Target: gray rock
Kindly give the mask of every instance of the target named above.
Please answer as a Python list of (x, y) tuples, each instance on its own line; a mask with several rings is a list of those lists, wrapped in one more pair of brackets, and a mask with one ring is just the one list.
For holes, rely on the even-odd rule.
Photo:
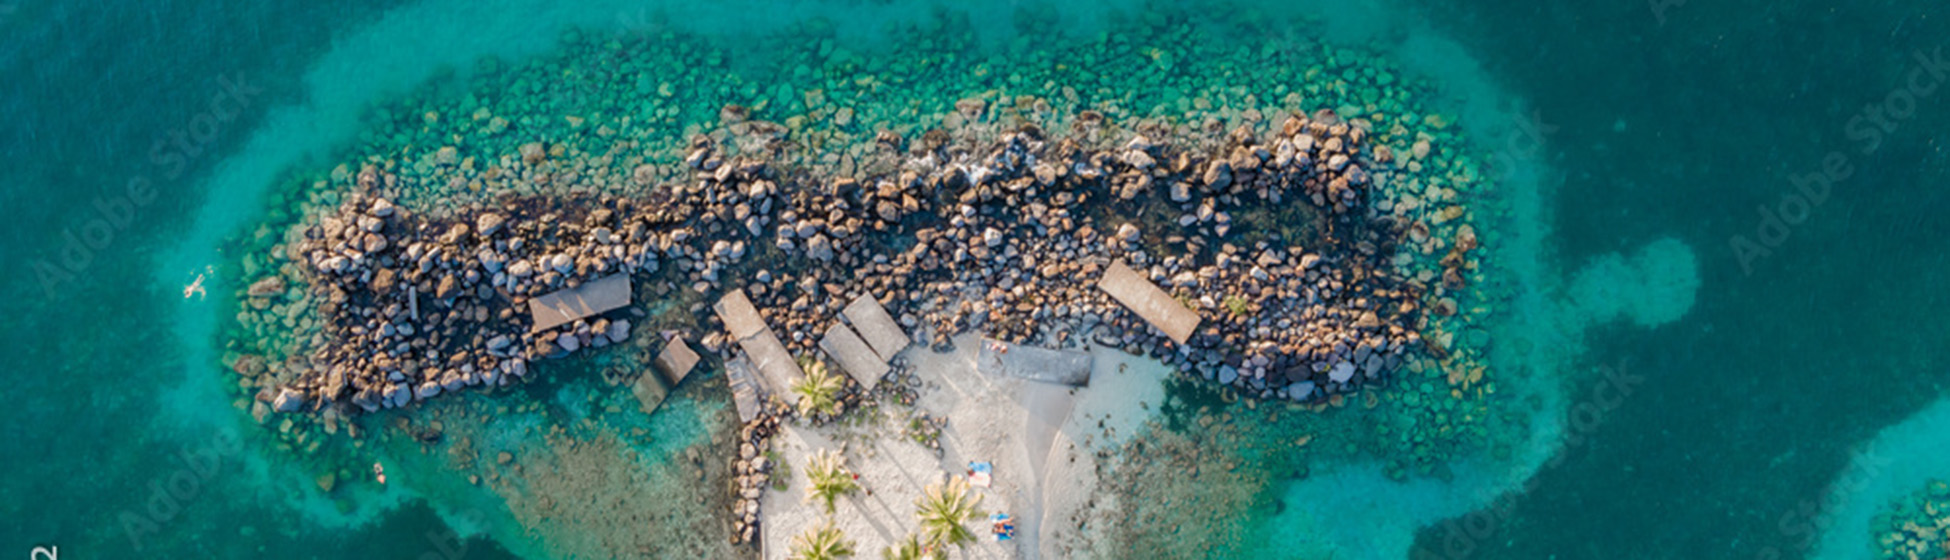
[(626, 340), (629, 335), (631, 324), (627, 319), (618, 319), (610, 324), (606, 330), (605, 335), (608, 339), (614, 342), (620, 342)]
[(810, 257), (817, 260), (825, 261), (829, 261), (833, 259), (834, 253), (831, 241), (823, 234), (815, 234), (807, 241), (807, 252)]
[(1335, 364), (1329, 372), (1330, 380), (1336, 383), (1344, 383), (1351, 379), (1357, 370), (1351, 362), (1342, 361)]
[(252, 297), (264, 297), (281, 294), (284, 290), (286, 285), (284, 280), (281, 276), (273, 275), (264, 278), (252, 284), (248, 290), (248, 294)]
[(475, 228), (479, 235), (483, 237), (489, 237), (498, 232), (506, 222), (506, 218), (496, 213), (484, 213), (476, 218)]
[(1203, 175), (1203, 180), (1208, 189), (1216, 190), (1222, 190), (1231, 185), (1233, 178), (1231, 163), (1224, 161), (1218, 161), (1211, 164)]
[(1310, 269), (1322, 259), (1319, 256), (1314, 254), (1306, 254), (1301, 257), (1300, 263), (1300, 267), (1302, 271)]
[(1287, 389), (1289, 397), (1297, 401), (1304, 400), (1311, 397), (1316, 387), (1314, 381), (1304, 381), (1290, 385)]
[(274, 407), (277, 412), (293, 412), (299, 410), (305, 403), (305, 398), (303, 394), (291, 388), (282, 388), (274, 401)]

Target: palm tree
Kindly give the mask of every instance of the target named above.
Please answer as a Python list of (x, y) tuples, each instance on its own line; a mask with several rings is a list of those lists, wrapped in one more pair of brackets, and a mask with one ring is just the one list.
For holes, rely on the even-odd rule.
[(793, 537), (790, 546), (791, 551), (789, 558), (793, 560), (831, 560), (843, 557), (850, 557), (853, 553), (853, 542), (845, 539), (843, 534), (829, 521), (825, 524)]
[(883, 549), (882, 556), (884, 560), (922, 560), (923, 552), (916, 535), (909, 534), (906, 539), (895, 546), (890, 546)]
[(843, 385), (840, 377), (831, 373), (823, 362), (814, 361), (806, 367), (805, 377), (794, 384), (791, 391), (799, 395), (797, 406), (799, 414), (809, 416), (815, 411), (829, 415), (838, 415), (840, 403), (838, 397)]
[(844, 457), (829, 449), (821, 451), (808, 459), (806, 474), (809, 481), (806, 491), (805, 500), (809, 502), (816, 500), (821, 501), (829, 515), (834, 512), (834, 502), (838, 497), (857, 491), (860, 487), (851, 473), (846, 470)]
[(978, 494), (970, 495), (967, 481), (963, 477), (953, 476), (945, 482), (936, 482), (928, 485), (923, 496), (916, 499), (916, 516), (920, 524), (921, 542), (939, 558), (945, 555), (945, 547), (949, 545), (960, 547), (975, 541), (975, 534), (966, 527), (965, 523), (983, 518), (987, 514), (978, 508), (982, 496)]

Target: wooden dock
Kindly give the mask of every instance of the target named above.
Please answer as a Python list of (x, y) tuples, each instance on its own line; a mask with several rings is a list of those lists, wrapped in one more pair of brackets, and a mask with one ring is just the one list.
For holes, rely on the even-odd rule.
[(1160, 288), (1134, 271), (1120, 260), (1111, 265), (1101, 278), (1098, 286), (1178, 344), (1184, 344), (1196, 330), (1201, 320), (1197, 313), (1181, 304)]
[(673, 387), (684, 380), (701, 359), (700, 355), (690, 348), (686, 342), (680, 337), (674, 336), (668, 340), (665, 348), (656, 359), (656, 364)]
[(853, 300), (841, 312), (864, 341), (868, 343), (883, 361), (890, 361), (913, 341), (908, 335), (878, 301), (870, 295), (861, 295)]
[(868, 390), (872, 390), (890, 369), (889, 362), (911, 343), (911, 339), (878, 301), (870, 295), (863, 295), (854, 299), (841, 311), (845, 322), (836, 322), (827, 329), (819, 343), (822, 350)]
[(734, 398), (734, 403), (741, 422), (750, 422), (755, 419), (760, 411), (761, 402), (759, 397), (755, 369), (747, 358), (739, 357), (726, 362), (725, 366), (727, 382)]
[(714, 307), (727, 330), (744, 351), (751, 362), (766, 390), (775, 395), (785, 395), (792, 383), (803, 376), (803, 372), (777, 336), (766, 324), (763, 318), (742, 289), (734, 289), (723, 297)]
[(701, 359), (680, 337), (672, 337), (655, 361), (655, 368), (640, 375), (632, 388), (635, 397), (639, 400), (640, 408), (645, 414), (653, 413), (668, 397), (687, 376)]
[(626, 306), (630, 303), (632, 295), (630, 279), (628, 273), (615, 273), (580, 285), (574, 288), (564, 289), (530, 299), (528, 303), (533, 324), (531, 332), (539, 332), (591, 316)]
[(844, 323), (836, 322), (826, 330), (819, 343), (820, 348), (830, 357), (839, 363), (839, 366), (870, 392), (879, 381), (890, 369), (886, 361), (876, 354), (873, 348)]

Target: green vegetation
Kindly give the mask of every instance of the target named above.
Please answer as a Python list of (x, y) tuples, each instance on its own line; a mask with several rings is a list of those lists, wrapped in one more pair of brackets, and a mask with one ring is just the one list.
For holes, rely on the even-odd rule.
[(1231, 295), (1224, 299), (1223, 304), (1233, 316), (1244, 317), (1251, 311), (1251, 305), (1245, 298), (1235, 295)]
[(941, 428), (918, 414), (909, 419), (904, 431), (907, 438), (925, 447), (933, 448), (940, 437)]
[(774, 471), (771, 475), (771, 485), (774, 490), (782, 492), (788, 490), (792, 472), (791, 467), (776, 450), (768, 450), (763, 454), (767, 459), (768, 464), (773, 465)]
[(858, 491), (860, 487), (852, 474), (845, 467), (845, 458), (832, 450), (828, 449), (819, 452), (808, 459), (806, 474), (809, 480), (805, 498), (807, 502), (820, 501), (829, 515), (834, 513), (836, 498)]
[(916, 517), (920, 524), (920, 539), (927, 549), (933, 551), (937, 559), (945, 556), (943, 549), (950, 545), (962, 547), (975, 541), (975, 535), (964, 523), (984, 518), (987, 514), (978, 508), (983, 496), (970, 493), (966, 479), (954, 475), (946, 481), (929, 484), (925, 489), (924, 495), (916, 499)]
[[(906, 539), (894, 545), (883, 549), (882, 556), (884, 560), (922, 560), (923, 552), (917, 537), (910, 534)], [(938, 558), (945, 555), (942, 551), (933, 555)]]
[(826, 524), (795, 536), (791, 541), (789, 558), (793, 560), (828, 560), (851, 556), (853, 552), (853, 542), (845, 539), (843, 535), (829, 520)]
[(791, 390), (798, 395), (797, 410), (803, 416), (810, 416), (815, 412), (836, 417), (840, 411), (839, 395), (843, 388), (842, 381), (838, 375), (831, 373), (823, 362), (813, 361), (805, 370), (805, 377), (794, 384)]

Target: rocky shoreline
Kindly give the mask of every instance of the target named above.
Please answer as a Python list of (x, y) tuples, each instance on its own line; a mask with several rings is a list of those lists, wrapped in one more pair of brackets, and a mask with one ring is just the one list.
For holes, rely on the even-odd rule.
[(1921, 488), (1888, 505), (1886, 510), (1879, 514), (1873, 525), (1877, 558), (1896, 560), (1932, 560), (1950, 556), (1950, 483), (1933, 479)]
[[(278, 427), (280, 447), (312, 454), (347, 429), (356, 456), (366, 429), (490, 421), (507, 407), (445, 396), (527, 384), (563, 399), (555, 372), (594, 368), (611, 386), (625, 386), (673, 336), (697, 345), (712, 369), (737, 350), (706, 303), (741, 288), (793, 355), (816, 360), (819, 334), (855, 296), (871, 295), (923, 345), (948, 350), (956, 334), (978, 332), (1000, 341), (1058, 348), (1109, 347), (1162, 362), (1191, 384), (1291, 410), (1398, 401), (1416, 412), (1385, 438), (1415, 451), (1399, 463), (1427, 469), (1484, 417), (1481, 399), (1496, 389), (1477, 359), (1487, 342), (1475, 323), (1490, 312), (1477, 237), (1479, 171), (1445, 118), (1421, 112), (1418, 90), (1371, 58), (1323, 47), (1312, 63), (1281, 50), (1243, 67), (1212, 40), (1170, 31), (1150, 39), (1115, 39), (1036, 55), (1077, 64), (1010, 68), (992, 60), (952, 64), (963, 45), (928, 34), (915, 51), (864, 60), (824, 44), (803, 63), (782, 62), (777, 80), (712, 72), (722, 53), (666, 37), (622, 44), (567, 35), (562, 58), (479, 70), (492, 77), (458, 99), (406, 99), (380, 109), (372, 132), (330, 172), (299, 172), (274, 195), (266, 221), (237, 240), (237, 316), (223, 363), (237, 374), (237, 406)], [(694, 446), (683, 455), (726, 484), (698, 505), (731, 514), (718, 520), (735, 545), (761, 533), (760, 497), (792, 472), (766, 454), (787, 423), (807, 423), (774, 401), (741, 430), (714, 430), (710, 462)], [(1199, 316), (1199, 329), (1181, 345), (1151, 326), (1095, 285), (1115, 262), (1123, 262)], [(634, 289), (628, 306), (537, 331), (527, 309), (537, 298), (621, 275)], [(898, 366), (870, 393), (848, 378), (839, 398), (845, 409), (919, 405), (940, 390)], [(534, 398), (514, 407), (600, 434), (600, 422)], [(574, 393), (610, 416), (628, 416), (627, 396)], [(436, 428), (399, 430), (425, 453), (444, 445)], [(327, 459), (326, 470), (347, 479), (367, 465)], [(911, 437), (939, 454), (943, 423), (932, 423), (932, 434)], [(1185, 45), (1175, 52), (1138, 46), (1146, 40)], [(645, 445), (649, 432), (635, 426), (624, 439)], [(496, 491), (530, 499), (505, 478)]]
[[(523, 309), (530, 298), (616, 272), (631, 273), (660, 295), (687, 289), (708, 297), (741, 282), (796, 353), (813, 351), (812, 325), (836, 314), (838, 302), (869, 292), (939, 348), (956, 333), (979, 329), (999, 339), (1049, 345), (1093, 343), (1123, 348), (1264, 398), (1319, 399), (1383, 380), (1409, 350), (1442, 352), (1419, 335), (1423, 313), (1454, 314), (1452, 300), (1423, 301), (1433, 281), (1458, 290), (1476, 240), (1468, 224), (1452, 228), (1440, 279), (1401, 276), (1390, 264), (1395, 247), (1431, 236), (1428, 224), (1378, 212), (1373, 187), (1397, 174), (1391, 149), (1367, 145), (1371, 122), (1343, 119), (1328, 109), (1282, 117), (1276, 127), (1252, 118), (1234, 129), (1154, 130), (1155, 136), (1114, 129), (1086, 110), (1061, 135), (1027, 124), (954, 138), (938, 129), (911, 140), (883, 130), (860, 167), (887, 173), (837, 178), (781, 164), (772, 123), (745, 120), (743, 107), (725, 107), (725, 135), (694, 137), (678, 182), (661, 183), (647, 198), (599, 195), (552, 200), (506, 194), (497, 205), (415, 212), (388, 200), (398, 176), (372, 165), (342, 177), (347, 194), (334, 213), (320, 217), (283, 249), (323, 320), (306, 368), (285, 386), (265, 387), (259, 396), (278, 411), (393, 408), (468, 386), (504, 384), (527, 375), (530, 362), (619, 342), (629, 335), (629, 317), (597, 318), (534, 333)], [(1088, 284), (1112, 260), (1125, 260), (1200, 313), (1206, 325), (1182, 349)], [(1297, 200), (1312, 205), (1319, 230), (1307, 247), (1267, 213)], [(548, 149), (537, 142), (501, 159), (510, 174), (547, 176)], [(285, 275), (254, 282), (250, 298), (284, 298)], [(989, 116), (981, 99), (958, 102), (960, 117), (976, 123)], [(650, 184), (659, 170), (640, 165), (629, 180)], [(1130, 209), (1137, 219), (1116, 219), (1097, 207)], [(722, 336), (704, 336), (705, 348), (723, 350)], [(1455, 216), (1447, 208), (1436, 215), (1436, 226)]]

